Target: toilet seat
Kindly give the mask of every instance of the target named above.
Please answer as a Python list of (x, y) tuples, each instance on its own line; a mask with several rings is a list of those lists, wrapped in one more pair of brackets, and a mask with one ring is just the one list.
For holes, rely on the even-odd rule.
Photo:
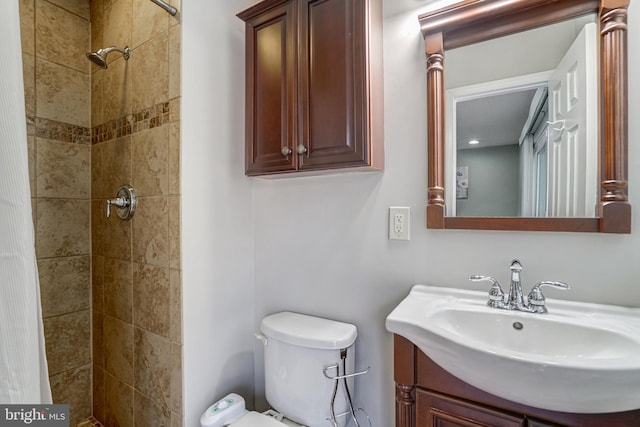
[(303, 427), (298, 424), (288, 420), (283, 420), (283, 422), (278, 421), (271, 417), (254, 411), (250, 411), (239, 419), (231, 424), (229, 427), (286, 427), (290, 426), (299, 427)]
[(270, 417), (265, 415), (254, 411), (250, 411), (239, 419), (231, 424), (229, 427), (283, 427), (286, 425)]

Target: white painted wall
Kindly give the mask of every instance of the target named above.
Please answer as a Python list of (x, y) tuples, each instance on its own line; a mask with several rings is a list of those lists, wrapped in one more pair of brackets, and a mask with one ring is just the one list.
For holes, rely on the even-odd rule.
[[(640, 123), (631, 120), (629, 132), (631, 200), (636, 202), (633, 221), (635, 233), (630, 235), (434, 230), (425, 229), (426, 181), (426, 80), (422, 40), (414, 10), (385, 18), (384, 27), (386, 172), (253, 181), (243, 178), (243, 33), (234, 13), (247, 7), (248, 1), (183, 0), (183, 40), (182, 167), (183, 181), (183, 274), (185, 426), (192, 427), (207, 402), (235, 388), (244, 389), (253, 386), (251, 352), (255, 346), (255, 388), (259, 407), (263, 393), (262, 352), (251, 336), (264, 315), (286, 309), (348, 321), (359, 327), (356, 368), (371, 366), (371, 373), (356, 381), (356, 402), (368, 411), (375, 427), (393, 426), (392, 337), (384, 328), (384, 318), (416, 283), (468, 288), (479, 286), (466, 281), (469, 274), (488, 274), (506, 282), (509, 261), (517, 256), (524, 265), (525, 289), (535, 280), (552, 279), (570, 282), (574, 288), (566, 293), (550, 290), (548, 296), (640, 307), (640, 262), (640, 148), (633, 142), (640, 140)], [(411, 242), (387, 240), (388, 206), (412, 207)], [(629, 76), (640, 76), (640, 25), (640, 11), (632, 5), (629, 14)], [(640, 82), (629, 79), (629, 118), (640, 115)]]
[(244, 67), (244, 26), (234, 13), (251, 4), (251, 0), (216, 1), (204, 0), (184, 0), (182, 4), (182, 60), (181, 151), (182, 219), (181, 223), (183, 282), (183, 375), (185, 427), (198, 427), (200, 414), (214, 401), (233, 391), (243, 394), (251, 403), (254, 383), (253, 340), (254, 296), (253, 292), (252, 181), (244, 176)]

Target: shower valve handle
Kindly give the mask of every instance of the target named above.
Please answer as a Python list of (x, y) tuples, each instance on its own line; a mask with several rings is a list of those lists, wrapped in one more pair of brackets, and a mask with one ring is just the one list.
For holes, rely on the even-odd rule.
[(106, 213), (106, 218), (110, 217), (112, 205), (118, 208), (117, 213), (119, 218), (125, 220), (130, 220), (135, 212), (137, 205), (137, 198), (135, 192), (131, 186), (127, 185), (123, 185), (118, 190), (116, 194), (116, 198), (107, 200)]
[(119, 197), (118, 198), (107, 200), (106, 216), (110, 218), (110, 211), (111, 205), (122, 208), (125, 207), (129, 206), (130, 202), (130, 201)]

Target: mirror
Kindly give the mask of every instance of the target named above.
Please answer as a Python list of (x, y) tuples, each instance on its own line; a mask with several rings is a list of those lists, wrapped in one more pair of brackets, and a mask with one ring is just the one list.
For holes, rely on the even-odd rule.
[[(627, 155), (626, 1), (522, 0), (468, 0), (419, 16), (427, 58), (428, 180), (427, 227), (508, 230), (577, 231), (630, 233), (631, 209), (627, 195)], [(484, 127), (505, 132), (511, 123), (510, 146), (486, 147), (488, 140), (496, 141), (502, 137), (497, 131), (481, 137), (464, 136), (464, 131), (481, 132), (478, 123), (487, 123), (490, 118), (473, 116), (477, 110), (496, 113), (499, 122)], [(577, 43), (585, 53), (583, 72), (594, 76), (584, 84), (575, 75), (572, 61), (563, 60)], [(470, 139), (485, 140), (483, 149), (455, 149), (457, 136), (466, 145)], [(506, 110), (521, 115), (517, 120), (497, 112), (499, 102)], [(591, 99), (575, 107), (571, 104), (578, 98)], [(588, 88), (587, 95), (575, 91), (583, 86)], [(513, 108), (516, 97), (524, 104)], [(578, 151), (559, 148), (578, 146)], [(544, 54), (535, 58), (535, 51)]]
[[(447, 51), (447, 66), (445, 72), (445, 121), (447, 154), (446, 159), (446, 204), (448, 216), (591, 217), (596, 218), (597, 182), (597, 111), (598, 95), (596, 17), (593, 13), (531, 30)], [(479, 73), (460, 72), (468, 69), (482, 69)], [(571, 102), (558, 102), (564, 98)]]

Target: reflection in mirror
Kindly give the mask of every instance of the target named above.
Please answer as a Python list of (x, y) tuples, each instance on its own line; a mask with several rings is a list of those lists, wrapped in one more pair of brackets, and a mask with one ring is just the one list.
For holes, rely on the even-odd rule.
[(447, 51), (447, 65), (445, 78), (447, 153), (446, 197), (447, 215), (469, 217), (595, 217), (598, 192), (598, 116), (597, 29), (595, 13), (528, 31)]
[[(631, 207), (628, 196), (628, 135), (627, 16), (628, 0), (464, 0), (422, 14), (418, 17), (426, 54), (427, 106), (427, 153), (428, 159), (426, 220), (429, 229), (465, 229), (631, 233)], [(518, 173), (544, 188), (540, 191), (529, 189), (532, 194), (518, 198), (520, 210), (526, 209), (546, 217), (452, 216), (446, 200), (455, 186), (454, 170), (448, 162), (455, 153), (455, 144), (446, 143), (453, 126), (451, 122), (446, 123), (447, 109), (445, 91), (445, 80), (449, 88), (457, 88), (556, 70), (571, 41), (552, 65), (546, 64), (547, 54), (558, 50), (560, 39), (552, 36), (540, 49), (533, 48), (529, 41), (517, 48), (505, 48), (493, 53), (477, 53), (473, 48), (508, 35), (514, 35), (516, 40), (529, 30), (587, 15), (597, 13), (597, 65), (592, 71), (598, 75), (596, 108), (598, 120), (594, 122), (573, 117), (569, 111), (579, 85), (565, 74), (558, 81), (564, 84), (568, 95), (562, 96), (555, 81), (548, 84), (548, 136), (546, 146), (532, 147), (522, 159), (534, 157), (539, 160), (533, 171)], [(554, 141), (565, 134), (570, 145), (576, 141), (576, 124), (590, 135), (589, 127), (593, 124), (597, 136), (597, 193), (595, 215), (587, 217), (574, 210), (573, 217), (568, 216), (575, 202), (559, 207), (556, 213), (552, 205), (555, 199), (565, 200), (579, 197), (577, 204), (588, 206), (591, 190), (575, 191), (573, 185), (579, 172), (566, 173), (567, 163), (554, 161)], [(466, 45), (470, 48), (469, 54), (461, 55), (471, 60), (466, 66), (455, 68), (450, 57)], [(473, 189), (474, 175), (472, 170), (461, 168), (461, 174), (467, 174), (469, 195)], [(558, 185), (551, 182), (551, 176), (543, 171), (564, 171)], [(541, 68), (512, 73), (530, 62)], [(457, 82), (456, 73), (471, 80)], [(547, 26), (539, 38), (552, 31)], [(566, 197), (572, 191), (583, 196)], [(533, 52), (541, 52), (546, 55), (534, 57)], [(550, 195), (557, 188), (557, 196)]]

